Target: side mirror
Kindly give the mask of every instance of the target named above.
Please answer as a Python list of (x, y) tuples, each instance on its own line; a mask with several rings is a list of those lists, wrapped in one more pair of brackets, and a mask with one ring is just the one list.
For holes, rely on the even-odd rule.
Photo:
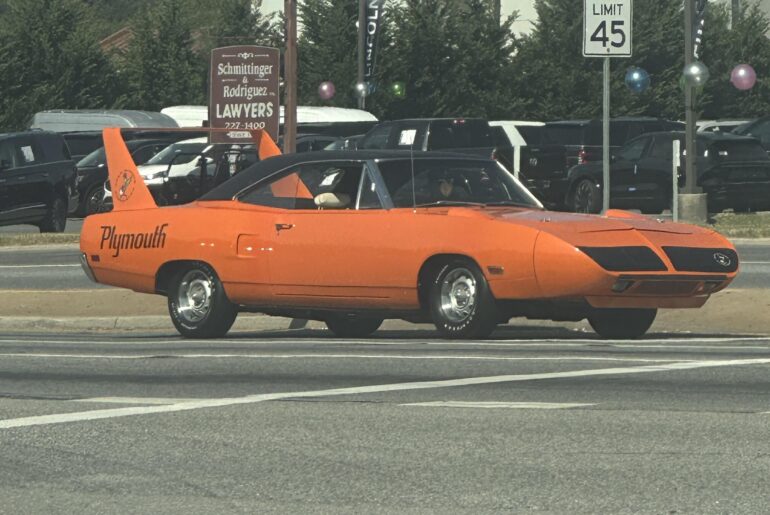
[(0, 160), (0, 170), (4, 170), (10, 168), (11, 166), (11, 162), (7, 160), (3, 159), (4, 160)]
[(612, 153), (610, 155), (610, 162), (616, 162), (618, 160), (618, 156), (616, 154)]

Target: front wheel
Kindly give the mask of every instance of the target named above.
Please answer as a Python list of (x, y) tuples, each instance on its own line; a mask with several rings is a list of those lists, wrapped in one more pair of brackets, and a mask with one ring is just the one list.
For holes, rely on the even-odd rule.
[(591, 326), (602, 338), (611, 339), (634, 339), (643, 336), (651, 326), (655, 319), (657, 313), (657, 309), (646, 309), (642, 308), (638, 309), (624, 308), (607, 308), (605, 309), (597, 309), (588, 317), (588, 321)]
[(204, 263), (196, 263), (185, 268), (178, 272), (172, 280), (168, 295), (168, 307), (171, 318), (178, 332), (184, 337), (200, 339), (223, 337), (233, 325), (238, 312), (236, 306), (230, 302), (225, 293), (222, 285), (213, 268)]
[(102, 184), (95, 186), (88, 190), (83, 200), (83, 205), (81, 209), (81, 216), (87, 216), (101, 212), (104, 196), (104, 190)]
[(370, 317), (351, 315), (330, 315), (325, 321), (328, 328), (337, 336), (344, 338), (360, 338), (368, 336), (375, 332), (383, 322), (383, 318)]
[(572, 198), (571, 207), (574, 212), (581, 213), (599, 213), (601, 210), (601, 193), (599, 187), (591, 179), (581, 179), (576, 185), (573, 191)]
[(496, 327), (499, 319), (498, 311), (486, 279), (480, 269), (471, 260), (455, 259), (438, 268), (438, 272), (430, 286), (428, 298), (431, 316), (436, 327), (443, 337), (467, 339), (488, 337)]

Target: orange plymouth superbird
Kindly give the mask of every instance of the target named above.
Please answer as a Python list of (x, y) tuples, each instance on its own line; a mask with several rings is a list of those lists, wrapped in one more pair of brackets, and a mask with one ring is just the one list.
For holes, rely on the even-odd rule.
[(385, 318), (433, 322), (442, 336), (450, 338), (482, 338), (513, 317), (570, 321), (586, 320), (604, 338), (634, 338), (643, 335), (653, 323), (658, 308), (693, 308), (702, 306), (713, 293), (726, 287), (738, 273), (738, 255), (729, 241), (712, 230), (611, 210), (602, 216), (549, 212), (497, 161), (455, 154), (388, 151), (335, 151), (282, 155), (266, 134), (256, 137), (262, 161), (240, 172), (188, 205), (158, 208), (135, 167), (117, 129), (107, 129), (104, 136), (114, 200), (113, 212), (86, 217), (81, 234), (82, 263), (88, 276), (100, 283), (167, 296), (170, 316), (179, 332), (190, 339), (225, 336), (240, 311), (324, 321), (336, 336), (362, 337), (375, 332)]

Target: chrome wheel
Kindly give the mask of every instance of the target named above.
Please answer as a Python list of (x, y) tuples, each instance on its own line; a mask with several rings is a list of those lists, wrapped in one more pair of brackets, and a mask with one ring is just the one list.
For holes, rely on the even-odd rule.
[(471, 271), (461, 266), (450, 271), (444, 278), (441, 284), (440, 291), (441, 304), (440, 308), (444, 316), (453, 322), (462, 322), (469, 318), (473, 313), (476, 302), (477, 292), (476, 281)]
[(594, 197), (594, 189), (592, 184), (588, 181), (581, 181), (576, 188), (574, 196), (574, 208), (576, 212), (585, 213), (591, 213), (591, 207), (594, 202), (593, 195)]
[(182, 278), (177, 293), (177, 302), (179, 315), (190, 323), (195, 323), (205, 319), (209, 314), (211, 310), (211, 302), (213, 287), (211, 280), (206, 274), (199, 270), (189, 270)]

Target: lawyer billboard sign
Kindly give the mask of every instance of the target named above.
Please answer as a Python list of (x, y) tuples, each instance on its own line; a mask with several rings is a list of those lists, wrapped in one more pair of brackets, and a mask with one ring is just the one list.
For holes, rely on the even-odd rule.
[(212, 50), (210, 76), (209, 123), (212, 128), (230, 129), (226, 132), (211, 132), (211, 143), (246, 143), (252, 141), (249, 130), (258, 129), (265, 129), (275, 142), (278, 138), (280, 109), (279, 90), (280, 54), (277, 48), (246, 45), (217, 48)]

